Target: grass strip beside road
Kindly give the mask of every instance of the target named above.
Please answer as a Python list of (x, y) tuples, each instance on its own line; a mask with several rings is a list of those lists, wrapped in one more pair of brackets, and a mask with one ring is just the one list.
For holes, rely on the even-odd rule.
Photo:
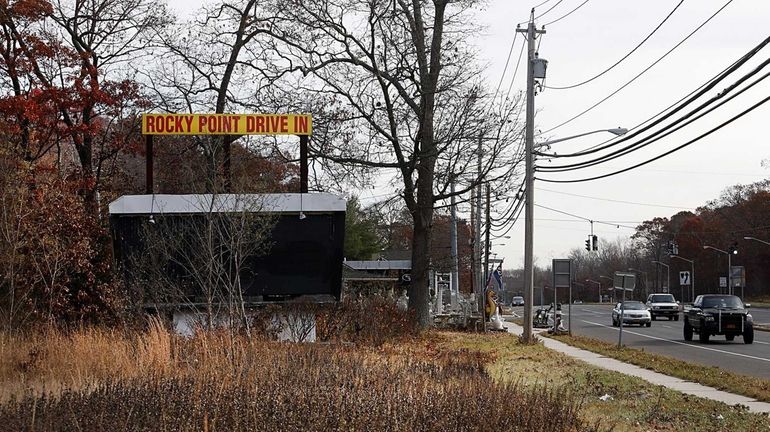
[(751, 397), (764, 402), (770, 402), (770, 381), (765, 379), (730, 372), (718, 367), (701, 365), (684, 361), (638, 349), (625, 347), (619, 348), (614, 344), (582, 336), (549, 336), (567, 344), (657, 372), (715, 388), (725, 391)]
[[(750, 431), (770, 429), (770, 418), (765, 415), (749, 413), (745, 407), (734, 406), (685, 394), (653, 384), (638, 378), (599, 368), (547, 348), (541, 343), (523, 344), (516, 335), (498, 333), (474, 334), (446, 332), (442, 334), (444, 341), (437, 340), (437, 351), (459, 352), (479, 352), (489, 360), (485, 368), (494, 380), (516, 384), (525, 389), (535, 387), (556, 390), (568, 399), (577, 396), (583, 397), (581, 415), (591, 430), (604, 432), (647, 431), (711, 430)], [(521, 414), (510, 410), (508, 414), (514, 416)]]

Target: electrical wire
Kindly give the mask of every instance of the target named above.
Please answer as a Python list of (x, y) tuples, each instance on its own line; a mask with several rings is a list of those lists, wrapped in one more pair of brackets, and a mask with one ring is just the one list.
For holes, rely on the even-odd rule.
[(544, 26), (548, 26), (557, 22), (567, 17), (579, 9), (589, 1), (590, 0), (585, 0), (579, 5), (575, 8), (566, 14), (552, 21), (545, 24)]
[[(559, 155), (536, 152), (535, 155), (545, 156), (552, 158), (582, 156), (604, 150), (629, 140), (656, 126), (683, 109), (704, 95), (722, 81), (737, 70), (752, 58), (770, 43), (770, 37), (767, 37), (755, 47), (718, 74), (684, 97), (649, 119), (634, 127), (631, 133), (627, 133), (621, 138), (613, 138), (605, 142), (616, 140), (610, 144), (595, 146), (585, 150), (564, 155)], [(758, 72), (760, 68), (756, 68), (737, 82), (742, 82)], [(669, 125), (660, 130), (663, 131), (672, 126)], [(638, 130), (639, 126), (647, 124), (647, 125)], [(734, 87), (735, 83), (727, 87), (729, 88)], [(711, 102), (706, 102), (702, 107), (709, 104)], [(663, 113), (667, 113), (659, 118)]]
[(593, 104), (593, 105), (567, 120), (541, 133), (548, 133), (570, 123), (576, 119), (581, 117), (592, 110), (618, 93), (631, 84), (644, 74), (651, 69), (665, 58), (685, 42), (715, 17), (730, 4), (734, 0), (728, 0), (724, 5), (691, 32), (683, 39), (654, 62), (636, 75), (630, 80), (604, 98)]
[[(740, 63), (742, 64), (749, 59), (767, 43), (767, 39), (753, 50), (743, 56), (692, 91), (660, 111), (649, 118), (630, 128), (628, 133), (621, 137), (614, 137), (587, 148), (582, 151), (565, 155), (540, 154), (549, 157), (563, 157), (578, 156), (583, 154), (587, 154), (606, 149), (626, 141), (665, 119), (661, 119), (655, 123), (637, 132), (634, 132), (644, 125), (649, 123), (673, 108), (689, 97), (691, 101), (697, 99), (691, 97), (716, 80), (720, 80), (724, 79), (726, 73)], [(593, 152), (589, 152), (589, 150), (594, 150)], [(702, 91), (699, 95), (703, 95)], [(612, 144), (606, 145), (611, 142)]]
[(496, 230), (492, 228), (491, 232), (495, 233), (496, 236), (504, 236), (506, 235), (512, 230), (521, 214), (521, 213), (524, 209), (524, 206), (521, 206), (518, 211), (518, 212), (512, 220), (510, 225), (504, 232), (500, 232), (503, 230)]
[[(560, 0), (544, 12), (542, 14), (532, 17), (536, 8), (544, 4), (548, 3), (548, 1), (545, 1), (531, 8), (531, 15), (530, 20), (534, 20), (538, 19), (547, 14), (555, 8), (561, 3), (564, 1)], [(529, 20), (521, 22), (517, 24), (519, 25), (524, 24), (529, 22)]]
[[(570, 89), (589, 83), (602, 76), (617, 66), (635, 52), (648, 40), (653, 36), (684, 2), (684, 0), (681, 0), (656, 27), (639, 43), (630, 51), (626, 54), (623, 57), (608, 68), (594, 76), (581, 82), (569, 85), (561, 86), (544, 86), (548, 89), (559, 90)], [(549, 25), (559, 20), (556, 20), (545, 25)], [(578, 7), (578, 8), (584, 4), (585, 2)]]
[[(518, 35), (518, 32), (515, 32), (511, 44), (509, 51), (502, 74), (492, 99), (493, 102), (497, 95), (499, 91), (506, 74), (515, 44), (516, 39)], [(518, 64), (517, 62), (516, 71), (518, 70)], [(515, 71), (514, 76), (515, 78)]]
[(594, 220), (581, 216), (571, 213), (538, 204), (533, 204), (537, 207), (541, 208), (562, 214), (593, 223), (602, 224), (607, 225), (632, 229), (636, 229), (636, 227), (633, 227), (616, 223), (606, 221)]
[(516, 197), (514, 202), (510, 209), (505, 212), (505, 215), (495, 218), (490, 217), (490, 224), (496, 228), (500, 228), (504, 226), (511, 221), (514, 214), (516, 214), (524, 201), (524, 195), (522, 194)]
[(522, 40), (522, 44), (515, 69), (509, 85), (508, 92), (507, 90), (505, 99), (507, 100), (509, 96), (519, 69), (519, 68), (523, 54), (524, 49), (526, 45), (526, 40)]
[(535, 20), (540, 18), (544, 16), (550, 12), (560, 4), (564, 1), (563, 0), (559, 0), (559, 1), (544, 12), (534, 18)]
[[(549, 167), (545, 166), (536, 169), (542, 172), (562, 172), (586, 168), (606, 162), (623, 156), (638, 150), (662, 139), (676, 132), (698, 120), (724, 105), (770, 76), (770, 73), (766, 73), (734, 94), (712, 107), (681, 124), (680, 123), (697, 113), (712, 103), (727, 96), (731, 91), (770, 64), (770, 58), (756, 68), (722, 91), (718, 94), (668, 125), (637, 142), (620, 149), (594, 159), (577, 163)], [(594, 150), (582, 154), (593, 153)]]
[(602, 175), (588, 178), (568, 180), (556, 180), (536, 178), (536, 180), (554, 183), (575, 183), (596, 180), (609, 177), (629, 171), (648, 164), (671, 154), (694, 143), (720, 129), (726, 126), (754, 110), (770, 100), (770, 96), (765, 98), (733, 117), (691, 140), (688, 141), (681, 145), (659, 155), (655, 157), (626, 168)]
[[(505, 220), (510, 218), (511, 214), (515, 212), (519, 205), (522, 198), (519, 191), (511, 204), (499, 217), (491, 216), (490, 214), (490, 220), (495, 223)], [(502, 224), (497, 224), (500, 225)]]
[(676, 209), (695, 210), (695, 208), (691, 207), (675, 206), (659, 204), (643, 203), (630, 201), (610, 199), (591, 196), (570, 193), (547, 189), (540, 188), (536, 188), (536, 190), (559, 194), (602, 201), (619, 203), (637, 205), (641, 206), (656, 207)]

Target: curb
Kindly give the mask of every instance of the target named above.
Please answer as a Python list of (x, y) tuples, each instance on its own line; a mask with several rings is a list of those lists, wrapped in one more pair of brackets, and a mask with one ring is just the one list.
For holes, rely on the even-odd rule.
[[(689, 381), (666, 375), (633, 365), (589, 351), (577, 348), (551, 338), (539, 338), (545, 347), (597, 367), (640, 378), (654, 385), (660, 385), (676, 391), (731, 405), (742, 405), (748, 407), (749, 412), (770, 414), (770, 403), (762, 402), (746, 396), (730, 393)], [(520, 326), (507, 322), (503, 324), (511, 334), (520, 334), (523, 330)]]

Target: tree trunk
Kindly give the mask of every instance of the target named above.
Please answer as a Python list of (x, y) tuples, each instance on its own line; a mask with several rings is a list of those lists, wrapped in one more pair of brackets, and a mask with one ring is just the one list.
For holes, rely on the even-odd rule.
[(432, 235), (431, 227), (433, 212), (432, 206), (420, 206), (413, 215), (414, 221), (414, 227), (412, 243), (412, 258), (411, 281), (409, 291), (409, 308), (414, 311), (418, 323), (422, 328), (426, 328), (431, 324), (429, 307), (430, 267), (430, 255)]

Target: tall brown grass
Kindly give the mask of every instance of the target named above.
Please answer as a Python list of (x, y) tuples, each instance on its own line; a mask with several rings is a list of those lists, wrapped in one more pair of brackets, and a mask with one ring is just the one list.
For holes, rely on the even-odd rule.
[(40, 430), (125, 431), (154, 430), (184, 431), (309, 430), (389, 430), (393, 431), (468, 430), (572, 431), (585, 429), (579, 418), (580, 398), (544, 388), (528, 388), (494, 382), (485, 371), (486, 356), (467, 350), (442, 350), (439, 354), (429, 344), (413, 342), (379, 347), (343, 344), (296, 344), (272, 342), (226, 332), (202, 332), (189, 339), (174, 336), (156, 322), (145, 331), (132, 333), (114, 330), (88, 329), (66, 332), (49, 330), (23, 335), (0, 334), (0, 385), (3, 402), (0, 406), (0, 423), (2, 430)]

